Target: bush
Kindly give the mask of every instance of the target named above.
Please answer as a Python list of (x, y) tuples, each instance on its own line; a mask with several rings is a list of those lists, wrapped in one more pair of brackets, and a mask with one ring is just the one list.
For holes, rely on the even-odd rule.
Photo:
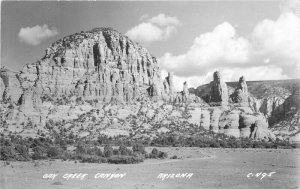
[(168, 156), (166, 152), (159, 151), (159, 153), (158, 158), (163, 159), (167, 158)]
[(167, 153), (160, 151), (155, 148), (153, 148), (152, 152), (147, 156), (148, 158), (157, 159), (157, 158), (164, 159), (168, 157)]
[(86, 145), (82, 142), (78, 142), (76, 146), (76, 153), (78, 154), (82, 154), (80, 153), (86, 154), (88, 149)]
[(221, 146), (219, 142), (215, 141), (213, 141), (210, 145), (210, 147), (217, 148), (219, 148)]
[(35, 146), (37, 147), (33, 148), (33, 152), (34, 152), (32, 155), (32, 159), (36, 160), (41, 159), (47, 159), (47, 149), (43, 148), (45, 147), (39, 146)]
[(16, 154), (16, 153), (13, 147), (11, 146), (1, 146), (0, 151), (0, 156), (1, 160), (15, 160)]
[(96, 148), (95, 152), (96, 150), (95, 154), (98, 156), (99, 156), (103, 157), (104, 155), (101, 149), (100, 148)]
[(17, 155), (15, 158), (17, 159), (15, 160), (22, 161), (28, 161), (30, 160), (29, 151), (28, 147), (25, 145), (20, 144), (16, 144), (15, 146), (15, 150)]
[(102, 161), (103, 158), (95, 155), (81, 154), (83, 155), (80, 155), (79, 159), (81, 159), (81, 162), (94, 163), (102, 163), (103, 159)]
[(157, 157), (159, 153), (159, 151), (155, 148), (153, 148), (151, 154), (152, 154)]
[(124, 145), (120, 145), (119, 147), (119, 151), (121, 155), (132, 155), (133, 153), (133, 151), (129, 149), (125, 146)]
[(144, 161), (144, 158), (141, 156), (114, 156), (109, 158), (108, 159), (108, 163), (117, 164), (132, 164), (139, 163)]
[(144, 145), (141, 143), (136, 143), (132, 145), (134, 146), (132, 148), (133, 152), (138, 152), (142, 154), (145, 154), (146, 153)]
[(67, 151), (63, 151), (60, 155), (60, 156), (58, 157), (64, 161), (69, 160), (67, 159), (71, 159), (72, 155), (72, 154)]
[(87, 147), (86, 152), (87, 154), (92, 155), (103, 156), (103, 154), (100, 148), (98, 148), (94, 146), (94, 147), (89, 148), (91, 147)]
[(58, 147), (52, 146), (48, 148), (47, 151), (47, 156), (51, 158), (58, 158), (61, 154), (61, 149)]
[(119, 155), (120, 153), (118, 149), (113, 149), (113, 155)]
[(111, 157), (113, 154), (113, 148), (109, 145), (105, 145), (104, 149), (104, 153), (105, 157)]

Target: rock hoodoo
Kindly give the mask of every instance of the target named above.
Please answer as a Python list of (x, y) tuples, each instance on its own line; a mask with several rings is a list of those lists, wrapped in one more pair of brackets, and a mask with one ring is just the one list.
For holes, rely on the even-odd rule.
[(185, 81), (183, 84), (183, 94), (185, 95), (189, 95), (188, 86), (187, 82)]
[(172, 101), (175, 103), (198, 103), (198, 105), (203, 106), (207, 106), (207, 103), (206, 103), (199, 97), (194, 94), (191, 94), (189, 91), (187, 82), (185, 81), (183, 84), (183, 90), (181, 92), (177, 92), (177, 93), (174, 100)]
[(243, 105), (248, 105), (248, 97), (249, 99), (248, 89), (244, 76), (241, 76), (239, 80), (238, 84), (234, 92), (231, 96), (233, 102), (235, 103), (239, 103)]
[(209, 102), (216, 105), (227, 105), (228, 103), (228, 91), (226, 83), (223, 81), (221, 76), (219, 72), (217, 70), (213, 75), (213, 80), (210, 85), (211, 85), (210, 98)]

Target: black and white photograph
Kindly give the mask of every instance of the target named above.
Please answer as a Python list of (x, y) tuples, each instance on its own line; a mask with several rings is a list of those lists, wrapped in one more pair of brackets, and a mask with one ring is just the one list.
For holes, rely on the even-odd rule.
[(125, 1), (68, 1), (64, 0), (40, 1), (19, 1), (1, 0), (0, 103), (0, 189), (223, 189), (300, 189), (300, 0), (234, 0), (152, 1), (147, 0)]

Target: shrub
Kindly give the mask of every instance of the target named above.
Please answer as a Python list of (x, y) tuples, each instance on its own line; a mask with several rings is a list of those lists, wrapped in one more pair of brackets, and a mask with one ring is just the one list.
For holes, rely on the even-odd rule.
[(133, 152), (138, 152), (142, 154), (145, 154), (146, 153), (144, 145), (141, 143), (136, 143), (132, 145), (134, 146), (132, 148)]
[(163, 159), (167, 158), (168, 156), (166, 152), (159, 151), (159, 153), (158, 158)]
[(0, 151), (0, 156), (1, 160), (15, 160), (16, 154), (16, 153), (13, 147), (11, 146), (1, 146)]
[(168, 157), (167, 153), (160, 151), (155, 148), (153, 148), (152, 152), (148, 155), (148, 158), (158, 159), (157, 158), (163, 159)]
[(103, 157), (104, 155), (101, 149), (100, 148), (96, 148), (95, 150), (96, 152), (94, 153), (98, 156), (99, 156)]
[(92, 163), (101, 163), (102, 161), (101, 157), (94, 155), (83, 154), (80, 156), (81, 162), (85, 163), (83, 162)]
[(114, 156), (109, 158), (108, 159), (108, 163), (117, 164), (132, 164), (139, 163), (144, 161), (144, 158), (141, 156)]
[(219, 148), (221, 146), (219, 142), (215, 141), (212, 141), (211, 145), (210, 143), (210, 147), (217, 148)]
[(119, 155), (120, 153), (118, 149), (113, 149), (113, 155)]
[(159, 151), (155, 148), (153, 148), (151, 154), (155, 155), (157, 158)]
[(16, 144), (15, 146), (15, 150), (17, 154), (16, 158), (15, 156), (16, 160), (21, 161), (29, 161), (30, 159), (28, 147), (25, 145), (20, 144)]
[(47, 151), (44, 147), (40, 146), (35, 146), (37, 147), (33, 148), (33, 152), (34, 152), (32, 155), (32, 159), (36, 160), (41, 159), (46, 159), (47, 157)]
[(104, 149), (104, 153), (105, 157), (111, 157), (113, 154), (113, 148), (109, 145), (105, 145)]
[(126, 146), (122, 145), (119, 146), (119, 151), (121, 155), (133, 155), (133, 151), (132, 150), (127, 148)]
[(60, 155), (59, 158), (63, 160), (64, 161), (68, 160), (69, 158), (70, 160), (72, 155), (67, 151), (63, 151)]
[(61, 155), (61, 151), (59, 147), (52, 146), (48, 148), (47, 151), (47, 156), (51, 158), (57, 158)]
[(87, 149), (88, 149), (86, 145), (82, 142), (78, 142), (76, 146), (76, 153), (79, 154), (83, 153), (83, 154), (87, 153)]

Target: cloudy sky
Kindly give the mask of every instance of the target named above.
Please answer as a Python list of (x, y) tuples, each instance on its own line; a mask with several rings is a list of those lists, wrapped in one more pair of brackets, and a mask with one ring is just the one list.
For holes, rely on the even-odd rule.
[(1, 65), (16, 71), (21, 69), (27, 63), (34, 62), (42, 57), (47, 47), (53, 42), (63, 37), (77, 32), (90, 30), (95, 27), (107, 26), (112, 27), (128, 36), (133, 40), (137, 41), (149, 50), (151, 54), (157, 57), (164, 74), (168, 71), (174, 72), (177, 88), (181, 89), (183, 81), (187, 81), (189, 85), (194, 87), (207, 83), (212, 80), (212, 73), (216, 70), (220, 70), (225, 81), (235, 81), (243, 74), (247, 80), (264, 80), (300, 78), (300, 18), (300, 0), (276, 1), (243, 1), (228, 1), (168, 2), (151, 2), (147, 1), (139, 2), (60, 2), (56, 1), (50, 2), (2, 2), (1, 7)]

